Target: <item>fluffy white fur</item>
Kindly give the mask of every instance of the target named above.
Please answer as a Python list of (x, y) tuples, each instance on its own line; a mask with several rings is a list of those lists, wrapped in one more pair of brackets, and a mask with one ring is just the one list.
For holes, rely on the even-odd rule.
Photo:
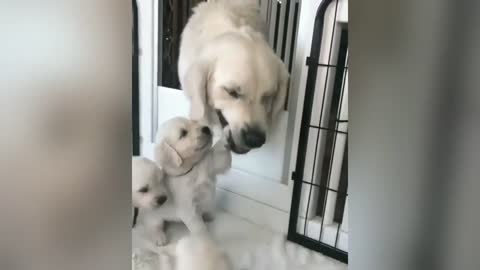
[[(272, 122), (282, 110), (285, 102), (288, 83), (288, 71), (280, 58), (276, 56), (263, 35), (263, 24), (259, 11), (257, 0), (218, 0), (199, 4), (194, 10), (193, 14), (183, 31), (182, 36), (178, 66), (178, 71), (181, 85), (191, 102), (190, 117), (195, 120), (201, 120), (215, 126), (229, 126), (229, 131), (226, 135), (231, 148), (234, 152), (242, 154), (247, 152), (251, 149), (260, 147), (264, 143)], [(253, 141), (247, 139), (254, 137)]]
[(144, 157), (132, 157), (132, 203), (133, 207), (154, 209), (160, 206), (164, 200), (168, 195), (168, 191), (164, 181), (164, 172), (152, 161)]
[(205, 234), (193, 234), (183, 238), (176, 243), (160, 248), (160, 253), (168, 256), (174, 259), (173, 266), (170, 260), (163, 260), (168, 265), (163, 265), (161, 269), (190, 270), (228, 270), (232, 269), (228, 258), (211, 237)]
[(168, 199), (169, 193), (165, 180), (165, 175), (161, 169), (157, 166), (155, 162), (143, 157), (134, 157), (132, 160), (132, 207), (140, 208), (136, 226), (132, 229), (132, 237), (134, 245), (155, 252), (158, 245), (166, 244), (167, 240), (163, 230), (163, 223), (149, 218), (144, 218), (146, 213), (159, 209)]
[(214, 202), (216, 175), (223, 173), (231, 167), (231, 152), (226, 148), (226, 144), (222, 139), (212, 147), (212, 134), (209, 128), (186, 118), (178, 117), (170, 120), (163, 124), (157, 138), (158, 143), (155, 148), (155, 159), (158, 165), (162, 167), (167, 176), (165, 180), (169, 193), (169, 198), (164, 205), (148, 214), (150, 219), (161, 221), (182, 221), (192, 233), (207, 231), (204, 220), (212, 218), (214, 211)]

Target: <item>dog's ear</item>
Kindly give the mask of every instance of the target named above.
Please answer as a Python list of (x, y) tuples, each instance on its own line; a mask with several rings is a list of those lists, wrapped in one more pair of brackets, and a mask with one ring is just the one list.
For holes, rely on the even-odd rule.
[(187, 71), (183, 80), (183, 90), (187, 92), (187, 94), (190, 98), (190, 118), (193, 120), (201, 121), (206, 119), (208, 116), (208, 85), (210, 69), (210, 61), (203, 60), (199, 60), (194, 62)]
[(277, 92), (274, 97), (271, 115), (271, 120), (273, 121), (276, 116), (284, 109), (287, 94), (287, 90), (289, 86), (289, 74), (284, 64), (281, 60), (278, 59), (278, 69), (279, 69), (278, 73)]
[(166, 167), (171, 166), (177, 168), (181, 166), (183, 162), (183, 160), (176, 150), (171, 146), (164, 140), (163, 139), (160, 143), (155, 146), (154, 154), (156, 162), (160, 166)]

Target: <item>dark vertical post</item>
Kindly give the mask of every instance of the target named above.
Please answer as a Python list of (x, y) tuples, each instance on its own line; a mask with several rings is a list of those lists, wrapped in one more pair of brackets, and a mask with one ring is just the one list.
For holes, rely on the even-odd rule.
[(140, 132), (139, 113), (140, 115), (139, 106), (139, 46), (138, 23), (138, 8), (136, 0), (132, 0), (133, 19), (132, 40), (132, 105), (132, 134), (133, 142), (132, 153), (134, 157), (140, 155)]

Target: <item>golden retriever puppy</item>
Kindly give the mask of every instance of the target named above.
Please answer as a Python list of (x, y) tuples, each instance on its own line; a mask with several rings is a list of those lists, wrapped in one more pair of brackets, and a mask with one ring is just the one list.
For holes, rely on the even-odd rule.
[(166, 173), (166, 183), (169, 193), (169, 200), (161, 207), (152, 211), (152, 216), (156, 216), (160, 220), (183, 222), (192, 233), (205, 232), (207, 229), (204, 221), (213, 218), (214, 210), (214, 199), (216, 186), (216, 175), (226, 172), (231, 167), (231, 153), (225, 141), (221, 140), (212, 147), (213, 134), (209, 128), (197, 122), (181, 117), (176, 117), (164, 123), (159, 132), (155, 149), (155, 159), (157, 163)]
[(164, 229), (164, 222), (160, 220), (151, 217), (150, 213), (158, 209), (165, 204), (169, 196), (169, 192), (166, 183), (164, 172), (158, 167), (156, 163), (151, 160), (144, 157), (132, 157), (132, 206), (139, 209), (138, 215), (134, 221), (136, 221), (132, 230), (132, 240), (134, 249), (147, 250), (156, 252), (157, 246), (167, 244), (167, 238)]

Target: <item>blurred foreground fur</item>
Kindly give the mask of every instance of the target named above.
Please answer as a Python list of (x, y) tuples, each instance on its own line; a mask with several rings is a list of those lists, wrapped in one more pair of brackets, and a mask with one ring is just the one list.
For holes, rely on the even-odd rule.
[(227, 256), (221, 250), (216, 242), (207, 234), (192, 234), (181, 239), (177, 242), (160, 248), (160, 256), (168, 256), (168, 258), (162, 260), (163, 264), (160, 269), (191, 270), (193, 269), (198, 270), (231, 270), (232, 268)]

